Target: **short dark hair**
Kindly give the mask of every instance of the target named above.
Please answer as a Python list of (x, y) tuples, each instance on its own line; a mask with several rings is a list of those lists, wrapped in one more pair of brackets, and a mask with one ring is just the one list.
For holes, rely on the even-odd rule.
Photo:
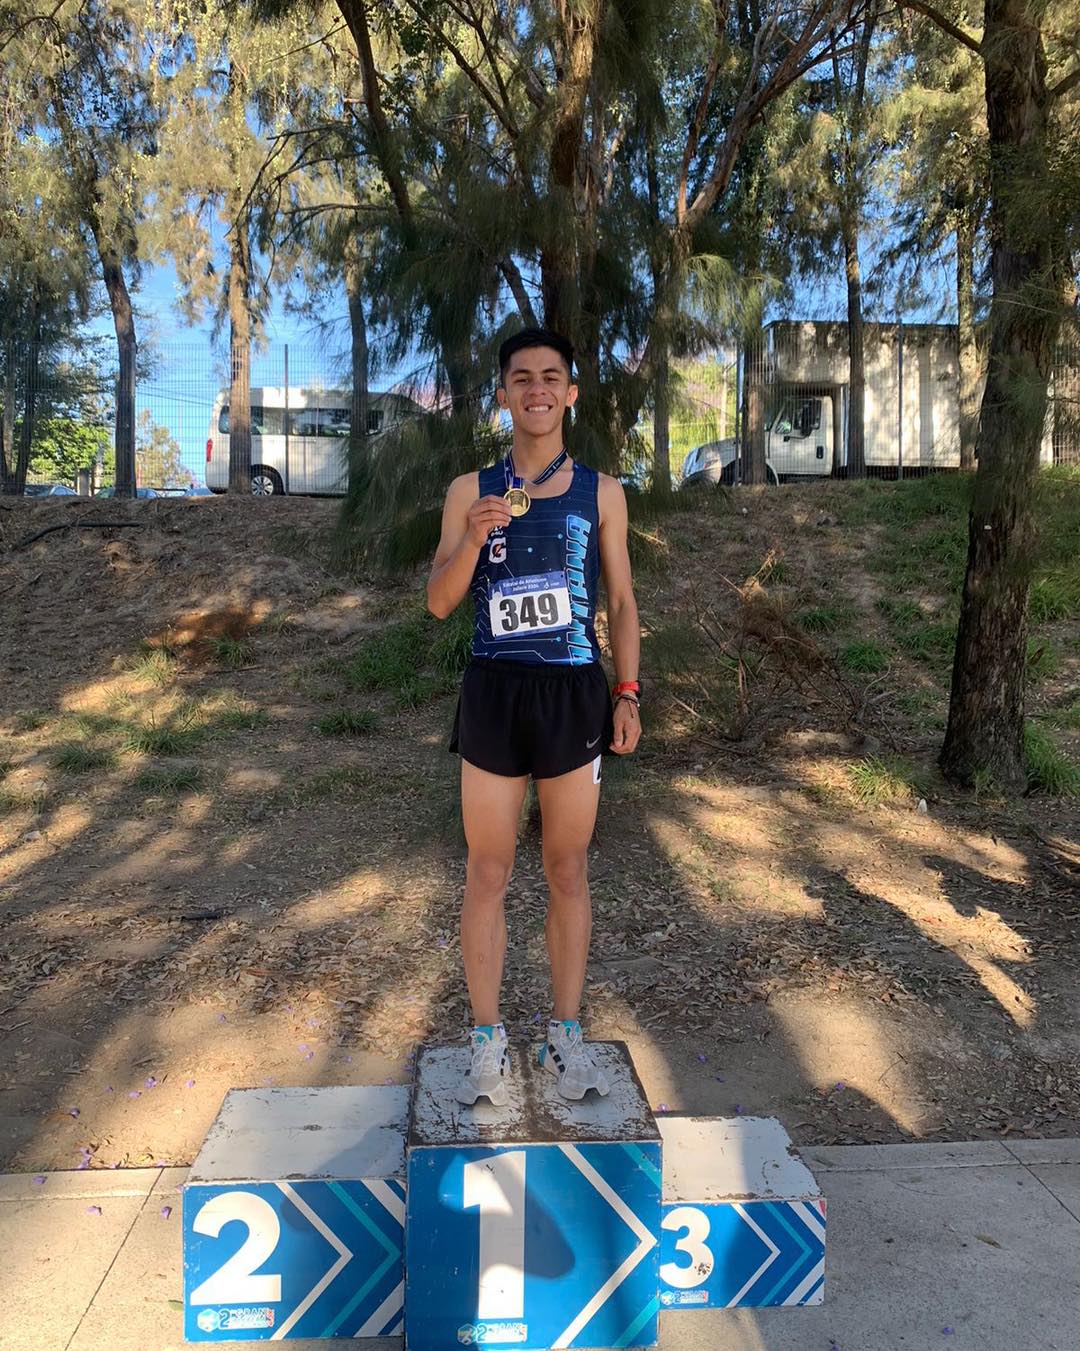
[(499, 349), (499, 378), (502, 383), (511, 358), (517, 351), (537, 347), (547, 347), (556, 350), (567, 366), (572, 381), (574, 376), (574, 349), (569, 340), (554, 331), (542, 328), (526, 328), (504, 340)]

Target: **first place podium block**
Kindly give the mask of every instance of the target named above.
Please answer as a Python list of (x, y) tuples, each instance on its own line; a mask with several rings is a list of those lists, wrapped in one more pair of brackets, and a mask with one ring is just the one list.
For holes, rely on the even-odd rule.
[(656, 1344), (661, 1193), (661, 1138), (626, 1048), (622, 1043), (594, 1043), (592, 1048), (612, 1087), (606, 1098), (591, 1092), (578, 1104), (559, 1097), (553, 1076), (537, 1064), (534, 1050), (513, 1050), (508, 1106), (494, 1110), (484, 1099), (472, 1108), (457, 1104), (453, 1090), (468, 1064), (468, 1047), (431, 1047), (420, 1055), (415, 1076), (407, 1161), (406, 1332), (409, 1351), (443, 1351), (461, 1344), (534, 1348), (651, 1346)]
[(185, 1339), (192, 1341), (271, 1340), (305, 1337), (368, 1337), (401, 1332), (403, 1303), (404, 1150), (409, 1090), (405, 1087), (340, 1086), (320, 1088), (243, 1089), (230, 1091), (190, 1172), (183, 1194)]

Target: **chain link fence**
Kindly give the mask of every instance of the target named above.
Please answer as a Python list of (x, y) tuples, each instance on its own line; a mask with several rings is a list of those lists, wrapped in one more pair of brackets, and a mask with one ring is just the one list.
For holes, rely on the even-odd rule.
[[(667, 453), (676, 485), (743, 479), (756, 437), (771, 481), (845, 475), (851, 452), (851, 387), (846, 324), (778, 322), (764, 329), (760, 343), (672, 363), (667, 400)], [(104, 339), (74, 354), (40, 351), (8, 356), (4, 365), (0, 441), (8, 471), (25, 455), (28, 492), (109, 492), (114, 480), (115, 353)], [(347, 359), (312, 345), (277, 344), (251, 353), (252, 482), (256, 492), (337, 495), (345, 491), (353, 405)], [(868, 474), (889, 477), (953, 468), (960, 465), (959, 357), (956, 328), (949, 325), (865, 325), (864, 455)], [(174, 493), (227, 487), (231, 419), (228, 359), (207, 343), (162, 344), (140, 353), (136, 381), (136, 478), (140, 493)], [(1059, 343), (1042, 450), (1045, 464), (1080, 465), (1080, 335), (1069, 325)], [(420, 389), (403, 385), (372, 388), (366, 405), (367, 433), (374, 436), (435, 405)], [(633, 473), (646, 478), (655, 454), (656, 415), (647, 408), (636, 430)]]

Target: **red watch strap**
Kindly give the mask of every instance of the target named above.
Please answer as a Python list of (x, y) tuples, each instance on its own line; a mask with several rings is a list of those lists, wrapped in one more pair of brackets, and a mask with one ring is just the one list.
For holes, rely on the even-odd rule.
[(615, 685), (614, 692), (617, 695), (624, 692), (629, 692), (640, 693), (640, 683), (636, 681), (626, 681), (620, 682)]

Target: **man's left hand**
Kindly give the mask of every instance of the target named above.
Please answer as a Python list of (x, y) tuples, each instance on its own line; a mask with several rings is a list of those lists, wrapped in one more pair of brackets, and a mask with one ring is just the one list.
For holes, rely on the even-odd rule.
[(616, 702), (614, 709), (614, 736), (610, 749), (620, 755), (632, 753), (637, 747), (641, 734), (641, 726), (639, 710), (630, 700), (622, 699)]

